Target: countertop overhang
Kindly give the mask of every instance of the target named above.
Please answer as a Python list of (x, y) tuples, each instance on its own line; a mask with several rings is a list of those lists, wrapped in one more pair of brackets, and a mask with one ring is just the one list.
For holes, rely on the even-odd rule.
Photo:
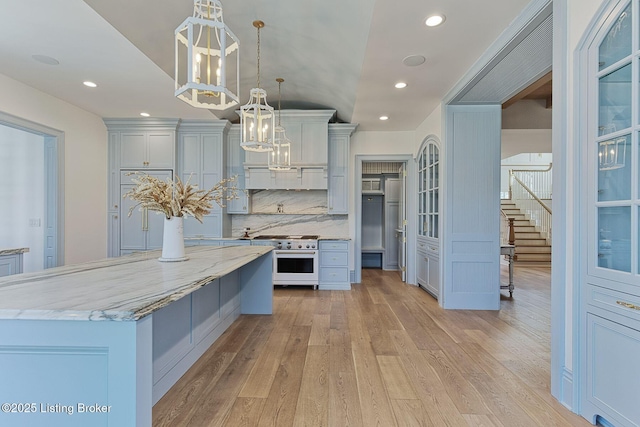
[(0, 256), (11, 255), (23, 254), (29, 252), (29, 248), (23, 247), (25, 248), (18, 248), (4, 249), (0, 249)]
[(188, 260), (183, 262), (159, 262), (160, 251), (142, 252), (116, 258), (54, 268), (38, 272), (0, 278), (0, 319), (25, 319), (115, 321), (135, 321), (183, 297), (271, 251), (272, 247), (256, 246), (221, 246), (217, 247), (186, 247)]

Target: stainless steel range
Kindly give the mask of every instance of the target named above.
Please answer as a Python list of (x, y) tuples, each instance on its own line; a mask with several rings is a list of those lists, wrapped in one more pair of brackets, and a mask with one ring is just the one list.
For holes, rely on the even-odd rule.
[(315, 290), (318, 285), (318, 235), (260, 235), (253, 238), (253, 240), (262, 241), (266, 244), (274, 246), (273, 257), (273, 284), (289, 286), (291, 285), (306, 286), (312, 286)]

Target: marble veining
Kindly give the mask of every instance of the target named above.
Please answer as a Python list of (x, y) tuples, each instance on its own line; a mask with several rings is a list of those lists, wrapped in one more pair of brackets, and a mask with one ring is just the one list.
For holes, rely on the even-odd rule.
[(168, 263), (159, 262), (160, 251), (141, 252), (122, 257), (54, 268), (38, 272), (0, 278), (0, 319), (41, 319), (111, 321), (135, 321), (191, 293), (212, 281), (229, 273), (270, 251), (272, 247), (254, 246), (228, 246), (212, 247), (186, 247), (189, 260), (184, 262)]
[(262, 190), (252, 192), (251, 196), (251, 214), (283, 214), (287, 215), (294, 214), (323, 214), (327, 213), (327, 204), (328, 202), (326, 190), (308, 190), (303, 191), (283, 190)]
[(349, 234), (348, 215), (335, 215), (321, 214), (319, 215), (233, 215), (232, 220), (232, 236), (242, 236), (244, 228), (250, 228), (250, 236), (253, 237), (262, 234), (282, 234), (291, 235), (312, 234), (321, 235), (324, 233), (331, 233), (331, 235), (348, 236)]
[(13, 248), (11, 249), (0, 249), (0, 256), (12, 255), (23, 254), (29, 252), (29, 248)]

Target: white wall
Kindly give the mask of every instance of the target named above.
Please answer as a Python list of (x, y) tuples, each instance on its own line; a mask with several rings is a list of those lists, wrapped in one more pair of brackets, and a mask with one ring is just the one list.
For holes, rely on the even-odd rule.
[(430, 135), (435, 135), (442, 142), (442, 104), (439, 104), (426, 118), (418, 127), (415, 132), (414, 147), (414, 158), (417, 154), (417, 152), (425, 138)]
[[(3, 208), (0, 212), (0, 249), (23, 248), (29, 248), (29, 252), (25, 253), (23, 257), (23, 271), (28, 273), (44, 269), (44, 230), (45, 206), (44, 183), (44, 137), (13, 128), (0, 125), (0, 184), (0, 204)], [(30, 219), (38, 220), (38, 225), (30, 226)]]
[(70, 264), (88, 261), (106, 257), (106, 245), (107, 226), (106, 222), (107, 160), (107, 137), (106, 128), (100, 117), (0, 74), (0, 111), (64, 132), (65, 138), (65, 234), (65, 263)]

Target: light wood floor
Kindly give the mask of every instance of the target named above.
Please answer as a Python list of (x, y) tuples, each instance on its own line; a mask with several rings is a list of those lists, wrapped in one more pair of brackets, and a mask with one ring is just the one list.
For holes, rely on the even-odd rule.
[(273, 316), (242, 316), (153, 408), (153, 426), (383, 426), (590, 426), (588, 422), (563, 407), (550, 395), (550, 270), (546, 268), (517, 268), (515, 274), (516, 289), (512, 300), (504, 290), (499, 312), (441, 310), (434, 299), (422, 290), (402, 283), (395, 272), (363, 270), (363, 284), (353, 285), (352, 291), (315, 291), (303, 288), (275, 289)]

